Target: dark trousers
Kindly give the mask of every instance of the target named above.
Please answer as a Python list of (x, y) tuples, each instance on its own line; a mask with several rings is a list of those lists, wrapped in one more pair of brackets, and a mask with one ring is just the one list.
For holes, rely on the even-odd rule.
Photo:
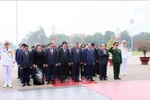
[(18, 78), (20, 78), (20, 67), (18, 67)]
[(56, 76), (55, 75), (55, 66), (56, 68), (55, 64), (50, 64), (52, 65), (48, 65), (47, 72), (47, 81), (55, 81)]
[(85, 76), (86, 80), (92, 80), (93, 78), (93, 64), (89, 65), (86, 65), (85, 68), (84, 72), (85, 70)]
[(35, 68), (31, 68), (33, 69), (30, 69), (30, 74), (33, 79), (35, 79), (35, 75), (36, 71)]
[(96, 62), (94, 66), (92, 67), (94, 67), (93, 70), (93, 75), (94, 77), (97, 73), (98, 75), (99, 70), (98, 69), (99, 65), (98, 67), (99, 63)]
[(34, 77), (35, 69), (33, 68), (31, 69), (30, 70), (30, 75), (33, 79)]
[(76, 80), (74, 81), (79, 80), (79, 65), (81, 64), (77, 63), (75, 64), (73, 64), (72, 69), (72, 76), (73, 80)]
[(19, 68), (20, 76), (20, 81), (23, 82), (23, 69)]
[(79, 70), (80, 68), (81, 77), (85, 76), (84, 75), (84, 66), (85, 65), (81, 64)]
[(71, 66), (67, 66), (69, 67), (68, 72), (68, 76), (72, 76), (72, 67)]
[(30, 80), (30, 68), (23, 68), (22, 70), (23, 80), (24, 85), (27, 81), (27, 84), (29, 84)]
[[(46, 78), (47, 78), (47, 70), (49, 68), (46, 67), (43, 69), (43, 72), (45, 77), (46, 76)], [(47, 80), (47, 79), (46, 79)]]
[(106, 76), (107, 70), (107, 65), (99, 65), (99, 75), (100, 77), (105, 79), (107, 75)]
[(120, 63), (113, 63), (113, 66), (114, 78), (119, 78), (120, 68)]
[(55, 74), (56, 78), (59, 78), (60, 74), (59, 76), (59, 67), (56, 67), (55, 70)]
[(59, 72), (61, 81), (65, 80), (68, 76), (68, 70), (69, 70), (68, 66), (68, 62), (65, 61), (63, 64), (62, 62), (59, 68)]

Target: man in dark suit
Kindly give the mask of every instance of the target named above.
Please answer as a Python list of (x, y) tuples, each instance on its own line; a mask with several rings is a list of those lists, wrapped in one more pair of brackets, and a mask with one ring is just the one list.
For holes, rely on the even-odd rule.
[(84, 69), (85, 67), (83, 62), (84, 60), (84, 49), (87, 47), (85, 46), (87, 45), (83, 44), (79, 47), (81, 47), (81, 53), (82, 51), (81, 55), (82, 53), (81, 58), (82, 56), (81, 60), (82, 62), (80, 66), (81, 76), (82, 78), (84, 75)]
[(60, 79), (62, 83), (66, 80), (64, 79), (67, 79), (69, 66), (68, 68), (69, 65), (70, 67), (70, 56), (69, 49), (67, 47), (67, 42), (63, 41), (65, 42), (62, 42), (63, 47), (58, 50), (58, 58), (57, 63), (58, 61), (60, 75)]
[(81, 63), (82, 65), (82, 51), (80, 47), (79, 49), (79, 43), (75, 43), (75, 45), (71, 50), (71, 57), (72, 71), (72, 77), (74, 81), (75, 82), (79, 82), (79, 67)]
[(16, 57), (17, 61), (17, 64), (19, 68), (20, 80), (21, 83), (23, 83), (22, 70), (20, 67), (21, 67), (20, 64), (21, 64), (20, 60), (21, 54), (22, 51), (23, 53), (24, 47), (26, 44), (24, 42), (21, 46), (21, 50), (20, 48), (17, 53), (17, 59)]
[(91, 43), (92, 47), (93, 52), (94, 50), (95, 60), (95, 65), (93, 67), (93, 76), (95, 76), (95, 78), (98, 73), (98, 50), (96, 48), (94, 43)]
[(48, 83), (49, 85), (51, 80), (53, 84), (56, 84), (55, 79), (56, 78), (55, 74), (57, 63), (57, 50), (53, 48), (53, 43), (50, 43), (49, 48), (45, 50), (45, 56), (47, 71), (47, 75), (46, 77), (47, 81), (47, 85)]
[[(19, 46), (18, 50), (17, 48), (15, 54), (15, 59), (18, 65), (18, 60), (17, 58), (19, 54), (19, 49), (20, 51), (22, 47), (22, 43), (20, 43)], [(18, 66), (18, 79), (20, 79), (20, 67)]]
[(107, 74), (106, 75), (107, 71), (107, 66), (109, 58), (109, 54), (107, 48), (106, 50), (106, 46), (107, 45), (103, 44), (102, 43), (101, 48), (98, 52), (99, 60), (99, 76), (100, 80), (104, 80), (102, 79), (107, 80), (107, 76), (106, 78)]
[(90, 80), (90, 81), (94, 81), (93, 78), (93, 65), (95, 65), (95, 55), (93, 50), (92, 49), (91, 43), (88, 43), (87, 47), (84, 51), (84, 58), (85, 72), (85, 77), (87, 81)]
[(20, 63), (21, 61), (20, 65), (22, 70), (23, 75), (22, 73), (23, 77), (23, 83), (22, 87), (24, 87), (26, 82), (27, 82), (27, 85), (30, 86), (31, 86), (29, 82), (30, 82), (30, 76), (29, 78), (30, 72), (31, 67), (32, 69), (31, 64), (31, 54), (29, 50), (27, 49), (29, 49), (28, 45), (26, 45), (24, 46), (24, 50), (25, 51), (21, 52)]

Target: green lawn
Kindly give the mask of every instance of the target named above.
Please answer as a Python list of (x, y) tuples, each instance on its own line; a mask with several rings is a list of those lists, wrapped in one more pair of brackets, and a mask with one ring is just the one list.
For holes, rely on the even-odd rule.
[[(143, 55), (143, 52), (134, 51), (133, 50), (132, 55)], [(149, 56), (150, 56), (150, 52), (147, 52), (146, 55)]]

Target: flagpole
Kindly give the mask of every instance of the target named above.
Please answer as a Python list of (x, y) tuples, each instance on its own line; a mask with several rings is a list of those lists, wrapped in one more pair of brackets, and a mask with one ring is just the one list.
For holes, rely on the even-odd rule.
[(18, 0), (16, 0), (16, 46), (18, 46)]

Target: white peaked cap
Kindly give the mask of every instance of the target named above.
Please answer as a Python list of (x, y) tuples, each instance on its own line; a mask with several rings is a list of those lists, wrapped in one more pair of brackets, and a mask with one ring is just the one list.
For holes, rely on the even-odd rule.
[(126, 40), (123, 40), (122, 43), (126, 43)]

